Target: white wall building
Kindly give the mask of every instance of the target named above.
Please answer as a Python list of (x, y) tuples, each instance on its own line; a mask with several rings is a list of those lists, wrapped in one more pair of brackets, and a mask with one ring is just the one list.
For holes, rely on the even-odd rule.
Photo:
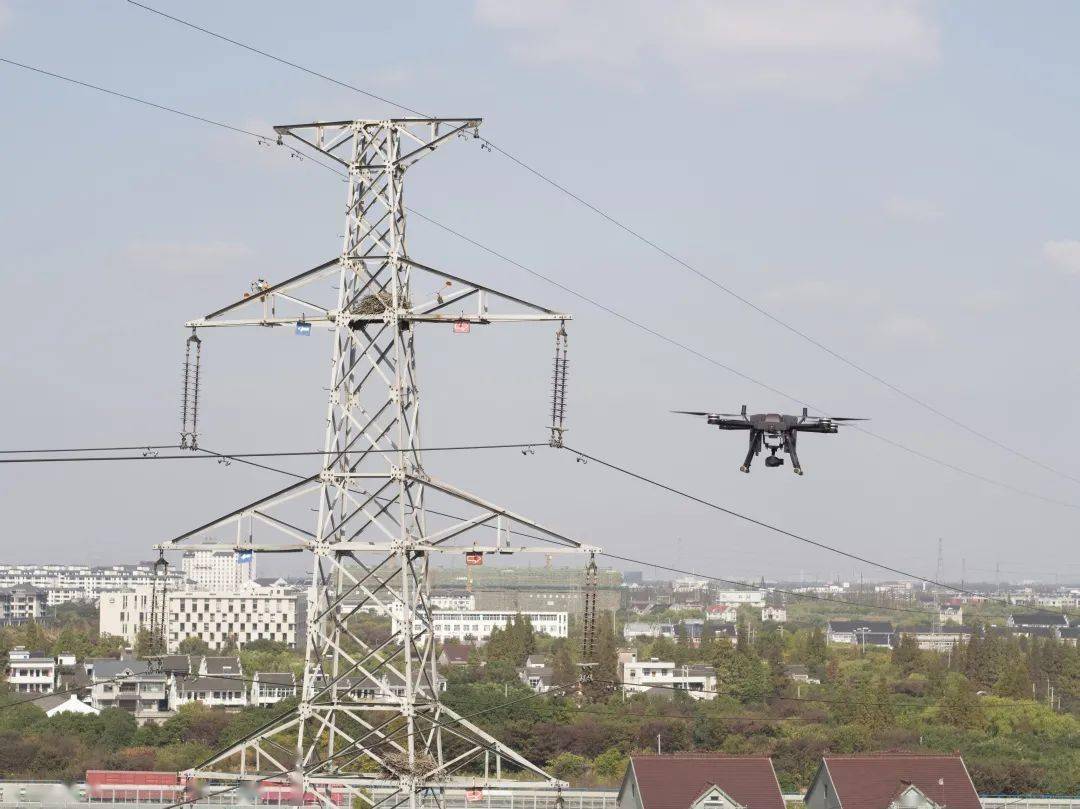
[[(43, 565), (0, 565), (0, 588), (27, 586), (39, 588), (45, 592), (45, 604), (49, 606), (80, 601), (96, 603), (103, 592), (115, 592), (153, 584), (153, 563), (145, 562), (134, 565), (93, 566), (49, 564)], [(183, 576), (178, 572), (170, 572), (168, 585), (170, 589), (179, 589), (184, 584)]]
[(224, 547), (219, 549), (192, 549), (184, 552), (181, 564), (183, 575), (190, 581), (196, 589), (208, 591), (232, 592), (255, 579), (255, 554), (251, 552), (238, 552), (231, 548)]
[(728, 590), (718, 591), (714, 593), (714, 603), (721, 604), (752, 604), (756, 605), (765, 603), (766, 591), (762, 589), (736, 589), (734, 590)]
[(6, 674), (8, 684), (12, 691), (22, 693), (50, 693), (55, 689), (56, 665), (54, 659), (42, 652), (31, 651), (23, 647), (16, 647), (9, 652)]
[[(252, 585), (238, 591), (210, 591), (168, 592), (167, 597), (166, 622), (166, 644), (168, 652), (175, 652), (183, 640), (190, 637), (200, 638), (213, 650), (223, 649), (232, 643), (242, 646), (256, 640), (270, 640), (301, 649), (306, 640), (306, 595), (282, 588), (262, 588)], [(130, 644), (134, 644), (140, 628), (150, 626), (151, 589), (147, 587), (130, 592), (105, 594), (101, 599), (99, 625), (101, 632), (122, 637)]]
[[(432, 627), (435, 640), (442, 643), (452, 639), (473, 639), (479, 642), (483, 642), (489, 639), (494, 629), (503, 629), (512, 623), (519, 615), (529, 619), (535, 632), (558, 638), (568, 637), (568, 613), (555, 611), (533, 612), (502, 611), (452, 611), (432, 610)], [(398, 631), (400, 610), (391, 610), (393, 631)]]
[(772, 606), (766, 605), (761, 608), (761, 620), (764, 622), (770, 622), (783, 623), (787, 621), (787, 615), (786, 608), (779, 606)]
[(47, 595), (46, 591), (31, 585), (22, 584), (9, 587), (0, 587), (0, 623), (20, 623), (25, 621), (44, 617), (47, 609)]
[(655, 658), (644, 661), (638, 661), (635, 655), (630, 655), (628, 660), (623, 663), (623, 691), (628, 694), (646, 692), (651, 688), (673, 691), (686, 691), (691, 698), (699, 700), (711, 700), (716, 698), (717, 682), (715, 671), (712, 667), (698, 664), (678, 667), (673, 661), (661, 661)]
[(475, 595), (466, 591), (446, 591), (433, 593), (430, 600), (433, 609), (449, 611), (474, 611), (476, 607)]

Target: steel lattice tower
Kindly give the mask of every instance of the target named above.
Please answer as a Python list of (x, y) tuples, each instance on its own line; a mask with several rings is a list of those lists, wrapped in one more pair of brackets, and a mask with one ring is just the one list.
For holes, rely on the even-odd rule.
[[(562, 786), (547, 773), (441, 704), (429, 595), (429, 564), (434, 554), (588, 553), (598, 551), (428, 475), (423, 465), (415, 332), (426, 324), (476, 324), (569, 320), (567, 316), (416, 262), (407, 254), (404, 171), (445, 142), (475, 134), (480, 119), (412, 119), (321, 122), (275, 127), (279, 136), (297, 139), (346, 169), (348, 186), (344, 245), (340, 256), (277, 284), (258, 284), (242, 299), (186, 325), (191, 328), (248, 325), (293, 328), (300, 334), (322, 327), (332, 334), (332, 359), (322, 471), (159, 546), (165, 549), (208, 547), (205, 532), (235, 526), (237, 551), (310, 553), (313, 561), (307, 604), (305, 673), (299, 707), (200, 765), (190, 775), (241, 782), (289, 778), (309, 792), (342, 787), (373, 805), (436, 805), (447, 791), (487, 786), (535, 788), (537, 784), (504, 777), (503, 767)], [(351, 622), (362, 610), (393, 618), (391, 636), (383, 642), (365, 642)], [(311, 301), (328, 278), (336, 278), (337, 302), (323, 306)], [(549, 545), (513, 545), (515, 524)], [(315, 530), (301, 527), (310, 498), (317, 498)], [(428, 500), (438, 500), (444, 511), (426, 509)], [(435, 513), (443, 522), (429, 525)]]

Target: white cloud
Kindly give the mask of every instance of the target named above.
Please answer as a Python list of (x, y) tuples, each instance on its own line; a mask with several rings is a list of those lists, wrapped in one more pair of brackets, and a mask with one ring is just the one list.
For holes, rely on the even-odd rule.
[(209, 272), (217, 272), (228, 268), (234, 264), (249, 259), (253, 254), (252, 249), (243, 244), (233, 243), (212, 243), (200, 244), (135, 242), (124, 250), (127, 260), (138, 263), (150, 271), (191, 275)]
[(878, 325), (877, 330), (879, 335), (895, 342), (902, 343), (928, 345), (936, 343), (938, 335), (937, 331), (928, 321), (915, 316), (895, 314), (885, 318)]
[(843, 284), (830, 281), (812, 279), (773, 287), (765, 293), (767, 299), (776, 303), (810, 306), (864, 307), (876, 304), (881, 297), (876, 290), (866, 289), (855, 289)]
[(934, 223), (944, 219), (944, 212), (937, 206), (928, 200), (908, 197), (893, 196), (884, 201), (884, 209), (887, 215), (898, 220), (920, 223)]
[(838, 99), (858, 95), (873, 83), (895, 79), (935, 64), (939, 57), (939, 34), (925, 3), (918, 0), (679, 0), (635, 2), (616, 0), (477, 0), (475, 15), (481, 24), (509, 32), (512, 53), (530, 63), (567, 65), (598, 78), (637, 86), (651, 78), (664, 81), (671, 75), (686, 87), (708, 93), (770, 92), (816, 99)]
[(1080, 275), (1080, 241), (1074, 240), (1057, 240), (1045, 242), (1042, 247), (1043, 258), (1050, 264), (1064, 273), (1071, 275)]

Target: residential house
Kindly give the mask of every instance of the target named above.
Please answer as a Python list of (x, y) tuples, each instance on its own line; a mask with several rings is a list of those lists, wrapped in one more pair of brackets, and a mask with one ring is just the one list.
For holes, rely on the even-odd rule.
[(1068, 627), (1070, 623), (1065, 615), (1046, 612), (1024, 614), (1011, 614), (1007, 620), (1007, 627), (1038, 628), (1046, 627), (1054, 629)]
[(464, 666), (468, 665), (470, 656), (474, 650), (475, 647), (466, 644), (456, 643), (446, 643), (443, 646), (438, 657), (438, 663), (440, 667), (455, 666)]
[(31, 651), (19, 645), (9, 652), (6, 673), (7, 682), (12, 691), (23, 693), (50, 693), (55, 689), (56, 673), (56, 664), (53, 658), (40, 651)]
[(899, 634), (905, 636), (913, 636), (920, 649), (931, 651), (948, 651), (961, 642), (967, 642), (971, 637), (972, 632), (971, 628), (953, 624), (944, 624), (940, 627), (918, 626), (909, 630), (901, 630)]
[(243, 671), (239, 656), (224, 656), (220, 657), (206, 656), (199, 661), (197, 672), (199, 676), (222, 676), (238, 678), (243, 676)]
[(1073, 646), (1077, 646), (1080, 639), (1080, 625), (1064, 628), (1059, 628), (1058, 631), (1059, 638), (1065, 643)]
[(830, 620), (827, 625), (827, 643), (832, 644), (858, 645), (863, 648), (871, 646), (889, 648), (893, 645), (894, 629), (890, 622), (880, 621), (869, 621), (861, 620)]
[(787, 619), (787, 612), (785, 607), (767, 605), (762, 607), (761, 612), (761, 618), (762, 622), (786, 623)]
[(245, 680), (238, 675), (211, 676), (199, 675), (173, 678), (170, 699), (170, 703), (175, 707), (198, 701), (209, 707), (216, 707), (237, 710), (248, 705), (248, 693)]
[(297, 685), (295, 675), (290, 672), (256, 672), (252, 678), (250, 693), (250, 705), (264, 707), (277, 703), (283, 699), (297, 696)]
[(57, 693), (48, 695), (35, 701), (35, 705), (45, 711), (46, 716), (51, 717), (61, 713), (68, 713), (92, 715), (98, 715), (100, 710), (80, 700), (76, 694), (61, 694)]
[(785, 675), (794, 682), (808, 684), (820, 684), (820, 679), (812, 676), (807, 666), (798, 664), (784, 666)]
[(148, 722), (159, 723), (171, 716), (169, 687), (170, 675), (149, 671), (147, 662), (130, 659), (92, 659), (84, 662), (87, 673), (91, 676), (90, 704), (97, 709), (118, 708), (133, 714), (140, 725)]
[(707, 609), (708, 619), (728, 623), (735, 623), (738, 618), (738, 604), (719, 603), (709, 606)]
[(961, 757), (956, 755), (920, 755), (905, 753), (883, 753), (874, 755), (834, 756), (828, 755), (824, 757), (805, 797), (805, 809), (947, 809), (982, 809), (981, 802)]
[(938, 619), (941, 624), (956, 624), (958, 625), (963, 623), (963, 602), (958, 599), (951, 599), (939, 605), (939, 615)]
[(635, 654), (631, 654), (623, 666), (622, 685), (625, 694), (650, 692), (673, 696), (678, 691), (685, 691), (692, 699), (705, 700), (716, 699), (717, 681), (715, 670), (711, 667), (699, 664), (680, 666), (671, 661), (661, 661), (655, 658), (639, 662)]
[(618, 794), (616, 809), (785, 809), (785, 802), (771, 760), (765, 757), (740, 757), (715, 754), (680, 754), (671, 755), (636, 755), (631, 757)]
[(553, 679), (553, 671), (550, 659), (547, 655), (534, 654), (528, 657), (523, 668), (519, 670), (519, 678), (537, 693), (545, 693), (552, 689)]
[(675, 634), (674, 624), (670, 623), (659, 623), (627, 622), (624, 626), (623, 631), (624, 639), (628, 640), (632, 640), (639, 637), (656, 638), (661, 637), (674, 638)]

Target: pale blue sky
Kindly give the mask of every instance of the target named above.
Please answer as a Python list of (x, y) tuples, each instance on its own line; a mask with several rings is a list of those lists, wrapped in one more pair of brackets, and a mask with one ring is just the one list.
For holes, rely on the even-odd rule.
[[(660, 2), (321, 3), (316, 13), (291, 3), (157, 1), (157, 7), (428, 112), (485, 117), (484, 134), (749, 298), (920, 398), (1058, 469), (1080, 478), (1075, 327), (1080, 280), (1076, 83), (1079, 10), (1074, 3)], [(282, 278), (336, 254), (344, 190), (334, 176), (250, 139), (0, 64), (3, 129), (0, 288), (9, 339), (0, 357), (4, 399), (1, 449), (174, 440), (185, 321), (234, 298), (256, 277)], [(804, 479), (784, 469), (739, 474), (743, 437), (712, 432), (669, 409), (791, 409), (791, 403), (655, 340), (418, 220), (412, 223), (412, 256), (571, 313), (570, 442), (786, 528), (931, 575), (939, 536), (945, 539), (947, 576), (983, 571), (1080, 578), (1076, 510), (1011, 493), (940, 468), (856, 432), (803, 440)], [(410, 174), (409, 200), (419, 210), (742, 371), (835, 413), (870, 416), (876, 433), (1011, 485), (1080, 505), (1080, 487), (964, 434), (773, 325), (496, 155), (464, 142), (439, 152)], [(127, 3), (0, 0), (0, 55), (246, 128), (301, 120), (381, 117), (395, 110), (156, 17)], [(717, 575), (853, 575), (852, 564), (763, 533), (564, 455), (543, 451), (430, 459), (438, 474), (613, 552), (688, 562)], [(280, 478), (250, 468), (187, 463), (0, 468), (5, 561), (100, 561), (147, 557), (149, 546), (280, 485)], [(206, 336), (204, 444), (222, 450), (299, 449), (320, 446), (327, 354), (324, 343), (257, 331)], [(430, 443), (543, 440), (552, 329), (521, 326), (513, 333), (425, 334), (421, 350)]]

